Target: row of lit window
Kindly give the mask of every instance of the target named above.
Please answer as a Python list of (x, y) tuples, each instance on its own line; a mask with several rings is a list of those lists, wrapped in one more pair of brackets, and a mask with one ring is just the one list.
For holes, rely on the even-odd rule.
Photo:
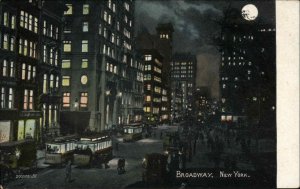
[[(71, 84), (71, 76), (65, 75), (63, 76), (62, 77), (62, 86), (65, 87), (69, 87)], [(80, 77), (80, 81), (82, 85), (86, 85), (88, 81), (88, 77), (87, 75), (83, 75)]]
[[(240, 65), (238, 66), (243, 66), (247, 63), (243, 62), (238, 62), (240, 63), (232, 62), (228, 62), (228, 64), (226, 65), (231, 66), (231, 65), (233, 66)], [(250, 62), (248, 62), (248, 65), (250, 66), (253, 64)], [(224, 66), (225, 64), (223, 61), (221, 65)]]
[(48, 74), (44, 74), (43, 77), (43, 93), (46, 94), (50, 92), (50, 93), (53, 92), (57, 92), (59, 87), (59, 76), (56, 76), (52, 74), (49, 76)]
[(182, 66), (189, 65), (193, 65), (193, 62), (173, 62), (173, 66)]
[(38, 33), (38, 18), (22, 10), (21, 9), (20, 16), (20, 27), (27, 29), (34, 32), (34, 33)]
[(151, 74), (145, 74), (144, 77), (144, 81), (151, 80), (152, 76), (151, 78)]
[(5, 87), (1, 87), (0, 104), (0, 108), (3, 109), (10, 109), (14, 108), (13, 105), (14, 94), (14, 90), (13, 88)]
[(19, 54), (21, 54), (25, 56), (28, 56), (32, 58), (37, 58), (37, 42), (26, 40), (28, 39), (24, 39), (20, 38), (19, 41)]
[(15, 29), (16, 23), (16, 16), (11, 14), (7, 12), (4, 12), (3, 15), (3, 25), (12, 29)]
[(160, 38), (163, 39), (169, 39), (169, 35), (167, 34), (160, 34)]
[(110, 71), (109, 72), (117, 74), (118, 73), (117, 66), (113, 64), (109, 63), (106, 63), (106, 71)]
[[(72, 50), (72, 41), (63, 41), (63, 51), (66, 52), (71, 52)], [(82, 40), (81, 43), (81, 52), (88, 52), (88, 40)]]
[(25, 89), (24, 92), (23, 105), (23, 109), (26, 110), (33, 110), (33, 90)]
[(22, 66), (22, 70), (21, 79), (24, 80), (31, 81), (29, 80), (34, 80), (36, 76), (36, 67), (29, 64), (23, 63)]
[[(62, 62), (62, 66), (61, 64), (62, 69), (67, 69), (71, 68), (71, 60), (69, 59), (63, 59)], [(81, 59), (81, 68), (88, 68), (88, 59)]]
[(154, 76), (154, 81), (156, 81), (160, 83), (161, 82), (161, 78), (156, 76)]
[(172, 69), (175, 70), (181, 70), (179, 69), (183, 70), (187, 70), (185, 69), (190, 70), (194, 70), (193, 66), (172, 66)]
[[(82, 14), (84, 15), (88, 15), (90, 11), (90, 7), (89, 4), (83, 4), (82, 7)], [(64, 15), (72, 15), (73, 13), (73, 5), (71, 4), (66, 4), (67, 8), (68, 8), (64, 13)]]
[(58, 27), (54, 26), (51, 24), (49, 24), (45, 19), (43, 22), (43, 35), (56, 39), (58, 39), (59, 32), (58, 29), (59, 31)]
[[(6, 50), (13, 51), (14, 51), (15, 47), (15, 39), (14, 37), (9, 35), (10, 34), (3, 34), (3, 38), (2, 40), (1, 38), (2, 43), (1, 48)], [(2, 38), (1, 33), (0, 36)]]
[(151, 61), (152, 59), (152, 55), (144, 55), (144, 60), (147, 61)]
[[(233, 56), (232, 59), (229, 55), (227, 58), (229, 60), (233, 60), (237, 59), (240, 60), (244, 60), (244, 57), (242, 56), (237, 57)], [(225, 60), (224, 56), (223, 58), (222, 56), (222, 60)]]
[(52, 48), (45, 45), (43, 47), (43, 62), (46, 63), (57, 66), (58, 64), (58, 52), (56, 48)]
[(0, 68), (1, 68), (0, 72), (0, 76), (7, 77), (15, 77), (15, 66), (14, 61), (9, 61), (5, 59), (1, 62), (0, 63)]
[(115, 49), (105, 44), (104, 44), (102, 49), (102, 53), (110, 57), (115, 58), (116, 58), (116, 56)]
[(141, 81), (142, 83), (143, 79), (143, 73), (139, 72), (137, 72), (137, 81)]
[[(88, 106), (88, 93), (86, 92), (81, 92), (80, 95), (79, 103), (79, 107), (83, 108), (87, 108)], [(71, 97), (71, 93), (69, 92), (64, 92), (63, 95), (63, 108), (70, 108)], [(77, 98), (76, 99), (77, 101)]]

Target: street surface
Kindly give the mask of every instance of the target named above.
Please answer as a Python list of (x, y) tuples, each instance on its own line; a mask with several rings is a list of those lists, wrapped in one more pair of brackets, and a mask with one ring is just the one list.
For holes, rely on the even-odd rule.
[[(156, 137), (146, 138), (135, 142), (127, 143), (123, 143), (120, 138), (113, 139), (113, 146), (117, 140), (119, 140), (118, 151), (114, 150), (114, 154), (115, 158), (109, 162), (109, 169), (91, 168), (77, 168), (72, 165), (72, 183), (65, 183), (65, 168), (54, 168), (41, 163), (43, 159), (40, 160), (39, 166), (41, 169), (37, 174), (37, 178), (18, 179), (8, 184), (7, 188), (106, 188), (123, 188), (142, 179), (142, 168), (141, 164), (145, 154), (154, 152), (163, 153), (162, 140), (159, 139), (159, 133), (165, 130), (169, 130), (168, 127), (157, 128)], [(124, 157), (126, 161), (126, 167), (125, 165), (126, 173), (124, 174), (118, 175), (117, 170), (117, 162), (120, 157)], [(177, 129), (177, 127), (171, 129)]]
[[(39, 152), (40, 159), (38, 164), (39, 170), (35, 178), (16, 179), (5, 186), (12, 189), (15, 188), (106, 188), (128, 188), (141, 187), (142, 173), (142, 160), (147, 153), (163, 153), (163, 143), (160, 138), (161, 132), (170, 131), (170, 130), (177, 131), (177, 127), (164, 126), (154, 129), (152, 136), (135, 142), (123, 143), (122, 138), (113, 136), (113, 147), (118, 141), (118, 150), (114, 149), (113, 153), (114, 157), (109, 163), (109, 168), (78, 168), (72, 165), (72, 183), (65, 182), (65, 176), (66, 172), (65, 168), (50, 167), (47, 165), (43, 164), (44, 158), (42, 157), (43, 153)], [(243, 147), (236, 136), (226, 137), (225, 133), (212, 131), (208, 133), (203, 132), (193, 147), (193, 154), (190, 161), (186, 161), (186, 170), (201, 172), (215, 172), (216, 176), (221, 170), (228, 170), (226, 161), (230, 160), (233, 167), (228, 169), (232, 171), (236, 170), (250, 172), (249, 178), (235, 178), (231, 179), (217, 178), (213, 180), (205, 178), (190, 180), (189, 181), (183, 180), (179, 182), (188, 182), (187, 188), (194, 186), (198, 188), (209, 186), (214, 186), (214, 184), (225, 185), (229, 183), (233, 184), (240, 182), (247, 186), (248, 181), (253, 187), (253, 180), (257, 180), (254, 176), (255, 171), (260, 173), (260, 170), (255, 170), (254, 160), (243, 151)], [(117, 162), (119, 158), (125, 158), (126, 162), (125, 168), (126, 172), (120, 175), (117, 172)], [(216, 160), (216, 156), (213, 156), (217, 143), (210, 140), (215, 137), (219, 138), (222, 148), (218, 155), (219, 159)], [(252, 139), (249, 144), (250, 151), (255, 151), (257, 147)], [(177, 183), (174, 187), (178, 188), (180, 187)], [(263, 177), (259, 178), (264, 182)], [(216, 145), (211, 144), (216, 143)], [(234, 159), (234, 164), (232, 164)]]

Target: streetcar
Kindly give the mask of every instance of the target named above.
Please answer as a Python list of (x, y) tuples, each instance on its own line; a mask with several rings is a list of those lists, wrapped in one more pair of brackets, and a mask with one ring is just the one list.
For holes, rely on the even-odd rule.
[(36, 152), (37, 146), (34, 140), (32, 139), (24, 139), (26, 140), (8, 142), (0, 143), (0, 167), (2, 178), (5, 182), (6, 181), (10, 179), (15, 178), (14, 174), (26, 173), (26, 171), (31, 171), (36, 169), (37, 167), (37, 163)]
[(76, 143), (76, 145), (74, 153), (74, 164), (81, 167), (88, 166), (96, 165), (97, 166), (101, 166), (101, 164), (105, 164), (106, 167), (108, 163), (112, 158), (112, 141), (110, 137), (106, 135), (101, 135), (99, 136), (94, 136), (84, 137), (80, 139), (81, 140)]
[(47, 142), (46, 145), (45, 164), (54, 165), (59, 165), (61, 166), (69, 161), (73, 161), (73, 155), (75, 148), (75, 144), (78, 139), (79, 138), (71, 136), (73, 137), (66, 136), (68, 137), (61, 137), (57, 138), (50, 142)]
[(142, 124), (138, 123), (133, 123), (135, 124), (131, 124), (125, 125), (123, 129), (124, 129), (123, 142), (130, 142), (142, 139), (142, 133), (143, 129)]

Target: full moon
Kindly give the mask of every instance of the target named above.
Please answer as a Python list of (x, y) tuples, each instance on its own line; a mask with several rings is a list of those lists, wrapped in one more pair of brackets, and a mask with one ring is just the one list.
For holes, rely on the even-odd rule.
[(255, 20), (257, 18), (258, 14), (258, 10), (256, 6), (252, 4), (249, 4), (245, 5), (242, 9), (241, 13), (244, 19), (250, 21)]

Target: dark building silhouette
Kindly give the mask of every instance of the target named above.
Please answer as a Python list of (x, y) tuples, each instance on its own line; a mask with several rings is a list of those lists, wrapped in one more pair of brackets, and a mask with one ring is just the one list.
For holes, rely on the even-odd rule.
[(171, 67), (171, 81), (170, 79), (171, 87), (171, 105), (172, 119), (175, 119), (175, 121), (182, 119), (184, 115), (194, 115), (194, 104), (193, 106), (194, 98), (194, 93), (196, 85), (196, 75), (197, 63), (196, 56), (189, 53), (176, 53), (172, 56)]
[(5, 141), (22, 140), (26, 138), (33, 138), (39, 140), (41, 136), (59, 131), (59, 126), (60, 92), (60, 51), (62, 24), (62, 15), (66, 7), (59, 1), (52, 3), (48, 1), (33, 0), (29, 1), (4, 0), (0, 2), (1, 28), (0, 37), (1, 41), (0, 54), (0, 128), (1, 142)]
[(162, 106), (162, 101), (165, 100), (163, 97), (164, 94), (162, 86), (162, 65), (163, 59), (162, 57), (157, 50), (153, 49), (154, 50), (145, 50), (141, 51), (144, 57), (144, 119), (146, 123), (156, 123), (160, 121), (161, 112), (163, 107)]
[(170, 120), (171, 100), (171, 89), (170, 82), (171, 66), (171, 61), (173, 45), (173, 34), (174, 30), (171, 23), (160, 23), (156, 28), (156, 34), (150, 34), (148, 31), (144, 30), (138, 33), (136, 41), (137, 48), (140, 50), (148, 49), (155, 49), (161, 54), (163, 58), (162, 67), (162, 86), (163, 98), (161, 102), (161, 107), (162, 105), (160, 116), (160, 122), (167, 122)]
[(221, 110), (221, 121), (224, 123), (233, 123), (237, 126), (256, 125), (275, 125), (276, 83), (275, 64), (275, 26), (266, 25), (259, 21), (249, 21), (242, 19), (239, 11), (234, 10), (227, 16), (227, 21), (223, 23), (222, 30), (222, 45), (221, 49), (222, 57), (222, 62), (220, 66)]
[(143, 110), (143, 66), (141, 57), (137, 54), (133, 43), (134, 27), (134, 2), (129, 0), (121, 1), (110, 0), (106, 1), (78, 1), (64, 0), (69, 9), (65, 13), (65, 26), (63, 38), (64, 49), (62, 59), (62, 75), (63, 114), (62, 118), (65, 124), (66, 130), (72, 123), (67, 121), (69, 120), (68, 115), (72, 115), (72, 112), (81, 112), (85, 114), (89, 112), (90, 116), (86, 116), (88, 120), (81, 124), (75, 126), (85, 127), (95, 131), (100, 131), (108, 129), (115, 125), (141, 121)]

